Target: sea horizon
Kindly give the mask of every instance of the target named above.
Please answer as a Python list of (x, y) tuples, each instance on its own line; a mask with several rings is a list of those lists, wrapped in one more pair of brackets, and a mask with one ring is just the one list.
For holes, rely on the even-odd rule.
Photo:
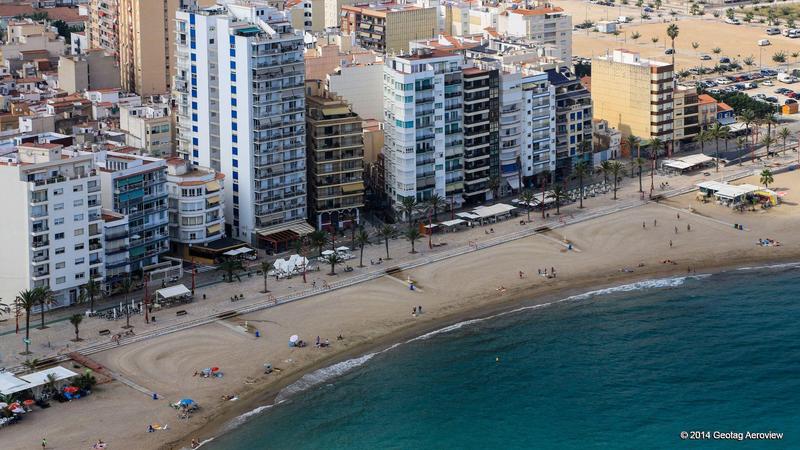
[[(785, 263), (738, 267), (717, 272), (647, 279), (584, 292), (547, 302), (519, 307), (482, 317), (460, 321), (417, 336), (316, 370), (306, 374), (280, 391), (272, 403), (259, 406), (225, 423), (220, 434), (204, 440), (202, 446), (211, 450), (229, 450), (246, 447), (237, 447), (238, 435), (247, 434), (248, 440), (259, 433), (252, 430), (260, 425), (268, 425), (274, 421), (287, 420), (283, 416), (276, 419), (272, 416), (285, 414), (282, 408), (289, 408), (302, 402), (309, 402), (306, 406), (313, 407), (308, 397), (324, 396), (325, 392), (335, 391), (339, 383), (352, 383), (352, 377), (357, 377), (359, 372), (370, 368), (370, 363), (389, 365), (396, 364), (391, 353), (407, 351), (404, 347), (435, 339), (450, 340), (459, 338), (458, 333), (471, 333), (470, 329), (505, 320), (513, 322), (522, 314), (537, 314), (540, 318), (547, 318), (549, 308), (556, 316), (550, 320), (569, 319), (559, 307), (583, 308), (596, 303), (615, 304), (614, 300), (625, 302), (629, 306), (636, 306), (637, 297), (641, 302), (654, 295), (702, 287), (703, 280), (716, 276), (716, 282), (730, 283), (732, 279), (743, 277), (786, 276), (798, 275), (795, 269), (800, 267), (800, 262)], [(502, 366), (505, 357), (498, 355), (496, 360), (487, 362)], [(302, 443), (296, 443), (297, 447), (306, 448)], [(504, 329), (503, 323), (494, 331)], [(391, 448), (406, 448), (391, 445), (387, 446)], [(323, 448), (312, 445), (308, 448)]]

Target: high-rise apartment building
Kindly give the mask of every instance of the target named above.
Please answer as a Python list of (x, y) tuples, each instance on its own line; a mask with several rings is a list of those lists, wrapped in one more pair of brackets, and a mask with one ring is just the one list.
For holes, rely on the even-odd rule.
[(435, 37), (438, 29), (437, 18), (437, 7), (423, 7), (412, 4), (396, 3), (385, 3), (381, 4), (341, 6), (341, 27), (343, 34), (354, 34), (356, 43), (361, 47), (384, 53), (390, 53), (409, 52), (409, 41)]
[(497, 69), (483, 69), (476, 67), (463, 69), (463, 101), (464, 195), (465, 202), (474, 204), (483, 202), (499, 192), (499, 103), (499, 75)]
[(102, 203), (104, 208), (127, 217), (129, 236), (126, 262), (120, 268), (120, 274), (129, 275), (142, 275), (146, 267), (160, 262), (158, 257), (169, 250), (168, 209), (166, 178), (167, 169), (165, 160), (157, 158), (107, 151), (100, 151), (94, 154), (102, 186)]
[(504, 14), (499, 14), (497, 32), (517, 37), (525, 37), (558, 50), (549, 53), (561, 60), (567, 62), (571, 61), (572, 55), (572, 18), (559, 7), (547, 6), (532, 8), (523, 8), (507, 9)]
[(202, 9), (178, 12), (176, 24), (177, 72), (175, 87), (179, 155), (195, 164), (225, 173), (225, 216), (229, 229), (226, 235), (258, 245), (264, 241), (274, 250), (285, 248), (299, 235), (310, 231), (306, 219), (306, 146), (303, 37), (291, 27), (287, 15), (261, 1), (251, 0)]
[(596, 57), (592, 64), (592, 99), (594, 106), (594, 117), (607, 120), (610, 126), (619, 130), (625, 135), (634, 135), (644, 141), (654, 138), (669, 142), (673, 137), (674, 120), (673, 109), (673, 66), (668, 63), (640, 58), (638, 53), (615, 49), (612, 54)]
[(329, 228), (339, 229), (361, 223), (360, 212), (364, 205), (364, 144), (362, 138), (362, 120), (345, 101), (320, 88), (320, 82), (308, 81), (307, 87), (312, 93), (306, 97), (307, 146), (308, 164), (309, 218), (318, 229)]
[(173, 151), (173, 134), (172, 121), (169, 106), (165, 103), (148, 103), (143, 105), (126, 105), (120, 107), (120, 129), (126, 132), (126, 144), (144, 150), (148, 155), (160, 157), (169, 156)]
[(386, 190), (391, 205), (395, 206), (406, 197), (413, 197), (422, 202), (435, 194), (452, 201), (455, 206), (463, 204), (464, 182), (464, 137), (462, 120), (464, 104), (462, 73), (463, 55), (427, 49), (418, 49), (412, 55), (388, 57), (384, 70), (384, 105)]
[(54, 302), (49, 308), (66, 306), (77, 302), (81, 288), (91, 279), (101, 280), (104, 276), (103, 253), (103, 230), (101, 214), (100, 181), (94, 168), (91, 155), (69, 157), (62, 154), (62, 145), (50, 143), (17, 145), (16, 151), (4, 154), (0, 160), (0, 188), (4, 197), (3, 204), (8, 213), (0, 223), (0, 232), (4, 238), (3, 251), (0, 257), (0, 297), (12, 301), (21, 290), (48, 286), (54, 294)]
[(562, 67), (547, 70), (548, 80), (555, 90), (556, 118), (555, 116), (556, 158), (554, 180), (560, 180), (571, 174), (573, 168), (579, 161), (592, 161), (592, 155), (593, 111), (591, 94), (568, 69)]
[(197, 5), (204, 6), (214, 5), (215, 0), (89, 0), (89, 21), (88, 34), (90, 45), (94, 48), (102, 48), (116, 57), (119, 63), (121, 85), (124, 90), (144, 96), (169, 93), (175, 66), (174, 20), (176, 11)]

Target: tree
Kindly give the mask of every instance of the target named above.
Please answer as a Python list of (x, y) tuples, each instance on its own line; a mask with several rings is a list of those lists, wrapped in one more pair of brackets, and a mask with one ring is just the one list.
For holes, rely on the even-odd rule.
[(363, 262), (364, 247), (370, 244), (370, 237), (368, 233), (361, 227), (356, 234), (355, 240), (356, 244), (360, 249), (360, 254), (359, 267), (364, 267)]
[(734, 8), (727, 8), (725, 12), (726, 17), (731, 20), (735, 19), (735, 13), (733, 9)]
[(635, 162), (638, 167), (639, 188), (639, 192), (643, 194), (642, 175), (642, 169), (645, 162), (644, 158), (638, 157), (637, 157)]
[(620, 162), (615, 160), (610, 163), (610, 172), (613, 176), (613, 190), (614, 194), (613, 199), (616, 200), (617, 198), (618, 183), (619, 175), (624, 169), (623, 164)]
[(530, 214), (533, 202), (535, 198), (535, 194), (529, 189), (524, 189), (520, 194), (520, 200), (526, 205), (527, 215), (527, 221), (530, 222)]
[(411, 244), (411, 252), (412, 254), (416, 253), (415, 248), (415, 242), (420, 239), (422, 235), (417, 227), (410, 227), (404, 232), (404, 236)]
[(745, 124), (748, 134), (752, 134), (750, 127), (757, 119), (756, 115), (753, 110), (747, 109), (743, 109), (739, 116), (739, 121)]
[(608, 172), (609, 174), (611, 164), (609, 160), (608, 160), (601, 162), (601, 169), (603, 174), (604, 180), (604, 184), (608, 184)]
[(490, 190), (494, 199), (498, 199), (498, 193), (500, 185), (500, 178), (496, 176), (491, 176), (487, 182), (487, 186)]
[[(301, 237), (294, 241), (294, 248), (296, 253), (303, 258), (303, 261), (308, 261), (305, 258), (306, 251), (305, 253), (307, 237)], [(303, 279), (303, 283), (306, 283), (307, 262), (303, 263), (303, 273), (302, 271)]]
[(549, 195), (549, 197), (555, 201), (556, 210), (556, 214), (560, 216), (560, 208), (561, 202), (565, 200), (567, 196), (565, 189), (560, 185), (555, 185)]
[(679, 27), (673, 23), (668, 26), (666, 31), (667, 35), (671, 40), (672, 55), (672, 64), (674, 68), (675, 61), (675, 40), (679, 34)]
[(774, 178), (772, 173), (769, 169), (765, 168), (760, 174), (760, 182), (764, 185), (767, 190), (769, 186), (769, 185), (773, 183), (774, 182)]
[(634, 148), (638, 146), (640, 140), (636, 135), (631, 134), (626, 137), (625, 141), (628, 146), (631, 160), (631, 172), (630, 176), (633, 177), (634, 175), (633, 170)]
[(698, 133), (695, 138), (696, 142), (700, 145), (701, 153), (704, 153), (704, 147), (705, 143), (713, 139), (712, 133), (711, 131), (703, 130), (701, 129)]
[(29, 350), (30, 336), (30, 323), (31, 311), (38, 304), (38, 299), (36, 289), (31, 290), (27, 290), (20, 291), (16, 298), (16, 306), (18, 310), (25, 310), (25, 350), (23, 354), (27, 355), (31, 353)]
[(741, 167), (742, 162), (741, 159), (741, 149), (746, 146), (747, 141), (745, 137), (739, 136), (741, 137), (737, 137), (736, 141), (737, 147), (738, 163)]
[(785, 154), (787, 150), (787, 140), (789, 137), (791, 133), (789, 129), (785, 127), (782, 128), (782, 129), (778, 131), (777, 136), (782, 140), (783, 146), (783, 153)]
[(70, 317), (69, 321), (74, 327), (75, 333), (75, 337), (74, 341), (76, 342), (80, 342), (82, 340), (79, 336), (79, 326), (83, 319), (83, 315), (79, 314), (75, 314)]
[(795, 63), (799, 57), (800, 59), (800, 52), (792, 52), (790, 56), (795, 60)]
[(747, 11), (743, 20), (748, 23), (749, 23), (754, 19), (754, 15), (752, 11)]
[(777, 63), (782, 64), (786, 62), (786, 54), (782, 51), (780, 51), (773, 54), (772, 58), (773, 62)]
[(770, 146), (776, 143), (776, 141), (773, 137), (769, 135), (765, 135), (761, 140), (761, 144), (765, 146), (766, 147), (767, 155), (770, 155)]
[(747, 66), (750, 67), (754, 65), (755, 64), (755, 60), (753, 56), (748, 56), (744, 58), (743, 58), (742, 62)]
[(133, 282), (129, 275), (128, 277), (124, 278), (121, 284), (120, 288), (124, 296), (124, 300), (123, 304), (126, 308), (126, 324), (123, 328), (127, 329), (131, 328), (130, 323), (130, 308), (128, 302), (128, 296), (131, 291), (133, 287)]
[(693, 49), (696, 50), (698, 49), (700, 45), (699, 42), (695, 41), (691, 43)]
[(90, 302), (90, 312), (94, 314), (94, 303), (96, 295), (102, 296), (103, 293), (101, 284), (93, 279), (90, 279), (81, 289), (81, 295), (82, 303), (87, 297)]
[(40, 366), (41, 362), (39, 359), (35, 358), (33, 359), (29, 359), (25, 360), (22, 364), (27, 370), (28, 368), (29, 373), (33, 373)]
[(654, 138), (649, 141), (649, 148), (650, 158), (652, 162), (651, 169), (651, 187), (650, 191), (652, 197), (652, 193), (654, 190), (654, 177), (657, 166), (658, 159), (664, 147), (664, 142), (657, 138)]
[(708, 132), (715, 142), (715, 151), (716, 167), (716, 171), (719, 171), (719, 147), (718, 142), (721, 137), (723, 137), (723, 130), (722, 132), (723, 126), (717, 121), (712, 128)]
[(433, 193), (428, 200), (428, 204), (431, 212), (433, 222), (438, 222), (438, 213), (442, 208), (445, 204), (445, 200), (442, 196), (437, 193)]
[(584, 185), (584, 178), (589, 175), (590, 171), (589, 164), (585, 161), (579, 161), (574, 168), (574, 174), (578, 177), (579, 183), (579, 208), (583, 209)]
[(395, 228), (390, 225), (383, 225), (378, 232), (378, 236), (384, 240), (385, 247), (386, 253), (386, 258), (387, 260), (391, 259), (389, 253), (389, 239), (393, 238), (396, 234)]
[(408, 225), (411, 225), (413, 218), (414, 214), (418, 211), (419, 205), (415, 197), (411, 196), (407, 196), (402, 198), (400, 205), (400, 209)]
[(319, 256), (321, 256), (324, 246), (328, 244), (329, 240), (328, 234), (323, 230), (316, 230), (309, 234), (309, 238), (310, 242), (313, 247), (317, 248)]
[(546, 216), (544, 204), (545, 204), (545, 196), (547, 187), (550, 179), (550, 175), (549, 171), (545, 170), (540, 173), (540, 179), (542, 186), (542, 218), (544, 219)]
[(653, 37), (651, 37), (652, 44), (653, 43), (655, 44), (658, 43), (659, 39), (659, 37), (655, 36)]
[(268, 273), (271, 268), (271, 264), (267, 261), (265, 260), (260, 262), (260, 269), (262, 273), (264, 282), (264, 288), (262, 292), (264, 293), (268, 293), (269, 292), (268, 287)]
[(232, 283), (234, 276), (238, 281), (242, 281), (238, 273), (244, 270), (244, 268), (241, 261), (237, 259), (224, 259), (221, 263), (217, 265), (216, 270), (223, 272), (223, 280), (227, 280), (227, 282)]
[(35, 288), (37, 295), (37, 301), (40, 306), (41, 322), (40, 329), (45, 329), (45, 314), (47, 307), (53, 303), (54, 299), (54, 295), (51, 289), (45, 285), (41, 287)]
[(639, 39), (641, 36), (642, 35), (638, 32), (633, 32), (631, 35), (631, 39), (635, 40), (634, 41)]
[(721, 48), (719, 47), (716, 47), (712, 48), (712, 53), (716, 54), (720, 54), (721, 52)]
[(328, 255), (324, 258), (326, 262), (331, 265), (331, 272), (327, 275), (336, 275), (335, 268), (336, 264), (342, 263), (343, 261), (342, 257), (338, 253), (334, 251), (333, 253)]

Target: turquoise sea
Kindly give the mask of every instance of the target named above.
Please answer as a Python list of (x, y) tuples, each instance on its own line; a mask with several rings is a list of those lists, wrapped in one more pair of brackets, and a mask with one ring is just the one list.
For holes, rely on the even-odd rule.
[[(231, 431), (202, 446), (210, 450), (263, 449), (542, 449), (800, 448), (800, 267), (785, 265), (693, 277), (653, 280), (585, 294), (549, 304), (464, 323), (310, 374), (280, 395), (278, 405), (266, 406), (239, 419)], [(783, 440), (751, 441), (707, 440), (681, 440), (680, 432), (783, 432)]]

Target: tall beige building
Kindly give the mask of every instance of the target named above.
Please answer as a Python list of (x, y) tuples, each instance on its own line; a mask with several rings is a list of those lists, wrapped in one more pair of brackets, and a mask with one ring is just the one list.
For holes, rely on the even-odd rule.
[(673, 66), (667, 63), (639, 58), (639, 54), (623, 50), (614, 50), (612, 54), (596, 57), (592, 64), (591, 92), (595, 119), (605, 119), (610, 126), (619, 130), (625, 135), (634, 135), (643, 140), (657, 138), (665, 142), (672, 140), (674, 127)]
[(175, 47), (174, 43), (175, 25), (175, 14), (177, 10), (194, 6), (205, 7), (214, 5), (216, 0), (90, 0), (89, 42), (92, 47), (104, 49), (119, 60), (121, 85), (124, 90), (144, 96), (169, 93), (171, 89), (171, 80), (174, 75)]
[(425, 8), (410, 4), (373, 4), (367, 5), (341, 6), (341, 29), (344, 34), (354, 34), (356, 43), (362, 47), (384, 53), (410, 52), (409, 42), (416, 40), (431, 38), (435, 36), (438, 29), (437, 8)]

